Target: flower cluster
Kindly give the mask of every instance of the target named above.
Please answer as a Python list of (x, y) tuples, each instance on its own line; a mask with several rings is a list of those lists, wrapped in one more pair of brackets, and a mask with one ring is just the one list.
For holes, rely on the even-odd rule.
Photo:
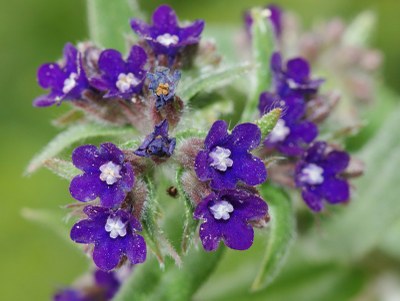
[[(45, 89), (50, 89), (49, 94), (40, 96), (34, 100), (33, 105), (37, 107), (45, 107), (60, 103), (65, 100), (71, 101), (71, 104), (91, 115), (111, 123), (130, 123), (139, 129), (143, 121), (143, 114), (137, 114), (138, 109), (150, 111), (154, 108), (158, 111), (162, 110), (168, 102), (172, 102), (176, 99), (175, 92), (180, 76), (180, 70), (172, 70), (170, 75), (170, 69), (182, 65), (181, 57), (189, 47), (198, 45), (204, 26), (204, 21), (198, 20), (186, 27), (180, 27), (175, 12), (168, 5), (160, 5), (153, 14), (153, 25), (149, 25), (138, 19), (131, 19), (132, 30), (141, 38), (137, 45), (132, 45), (126, 60), (121, 53), (114, 49), (100, 49), (90, 43), (82, 43), (75, 47), (69, 43), (64, 47), (64, 57), (60, 62), (45, 64), (40, 67), (37, 75), (40, 86)], [(155, 95), (156, 102), (149, 101), (151, 95)], [(162, 58), (165, 54), (168, 58), (166, 63)], [(145, 104), (137, 104), (138, 100)], [(145, 82), (147, 77), (150, 82)], [(112, 110), (112, 114), (107, 114)]]
[(249, 153), (260, 145), (261, 137), (261, 131), (255, 124), (247, 123), (241, 124), (235, 127), (230, 135), (228, 131), (228, 126), (225, 121), (219, 120), (214, 123), (204, 141), (204, 148), (197, 154), (194, 167), (199, 180), (208, 182), (212, 192), (198, 203), (193, 217), (204, 220), (200, 227), (200, 235), (204, 248), (208, 251), (215, 250), (222, 239), (229, 248), (240, 250), (248, 249), (252, 245), (254, 236), (251, 222), (262, 219), (268, 214), (267, 204), (255, 193), (241, 184), (252, 186), (261, 184), (267, 179), (267, 173), (263, 161)]
[(146, 258), (146, 245), (143, 237), (138, 234), (142, 229), (140, 223), (132, 214), (133, 206), (129, 204), (127, 209), (120, 208), (128, 193), (134, 187), (134, 173), (131, 163), (125, 161), (125, 154), (112, 143), (104, 143), (98, 149), (93, 145), (86, 145), (78, 147), (73, 153), (72, 157), (74, 165), (85, 173), (75, 177), (71, 182), (70, 189), (71, 195), (76, 199), (82, 202), (89, 202), (99, 197), (101, 206), (88, 205), (82, 210), (89, 218), (76, 222), (71, 231), (71, 239), (77, 243), (88, 244), (94, 244), (93, 259), (96, 265), (101, 269), (107, 271), (114, 269), (125, 255), (132, 264), (144, 262)]
[[(69, 191), (71, 196), (80, 203), (67, 206), (75, 220), (70, 233), (71, 240), (82, 245), (85, 252), (91, 256), (97, 269), (93, 283), (83, 288), (67, 288), (59, 291), (54, 297), (55, 301), (82, 301), (111, 300), (120, 285), (118, 274), (122, 270), (145, 262), (149, 254), (154, 254), (161, 266), (165, 266), (165, 256), (171, 256), (179, 266), (197, 229), (205, 251), (216, 251), (222, 243), (234, 250), (247, 250), (254, 244), (254, 227), (263, 228), (270, 218), (269, 211), (276, 213), (264, 200), (272, 186), (265, 183), (268, 177), (272, 183), (299, 190), (306, 204), (314, 212), (322, 211), (326, 202), (330, 204), (347, 203), (350, 198), (349, 172), (350, 156), (335, 144), (318, 140), (321, 130), (320, 123), (326, 119), (333, 106), (320, 91), (325, 80), (312, 76), (310, 62), (299, 56), (288, 60), (283, 59), (280, 40), (285, 33), (283, 22), (284, 13), (276, 6), (268, 6), (259, 16), (268, 18), (275, 33), (271, 41), (277, 44), (270, 60), (271, 85), (245, 92), (254, 96), (245, 108), (246, 113), (239, 119), (240, 107), (229, 118), (220, 114), (217, 100), (195, 101), (209, 97), (208, 93), (197, 93), (204, 87), (226, 85), (232, 76), (216, 68), (215, 44), (205, 43), (200, 39), (205, 23), (201, 20), (181, 25), (173, 9), (166, 5), (160, 5), (152, 15), (152, 25), (138, 19), (131, 19), (130, 25), (139, 38), (136, 44), (130, 43), (126, 55), (114, 49), (102, 49), (90, 42), (84, 42), (75, 47), (70, 43), (65, 46), (63, 60), (43, 65), (38, 69), (38, 80), (41, 87), (49, 89), (49, 93), (34, 100), (34, 106), (45, 107), (67, 101), (74, 108), (59, 120), (63, 126), (79, 121), (88, 139), (106, 136), (113, 142), (79, 145), (72, 151), (71, 163), (59, 158), (46, 158), (44, 164), (66, 178), (70, 179)], [(161, 209), (157, 196), (163, 192), (162, 201), (167, 197), (180, 198), (186, 211), (180, 253), (170, 242), (160, 225)], [(261, 118), (251, 122), (239, 122), (229, 130), (228, 121), (245, 120), (257, 115), (257, 100)], [(250, 14), (246, 14), (246, 25), (250, 30), (254, 24)], [(194, 79), (182, 81), (178, 90), (180, 78), (189, 75)], [(208, 132), (198, 127), (208, 122)], [(167, 195), (160, 187), (168, 183)], [(277, 162), (274, 153), (285, 159)], [(70, 139), (66, 147), (79, 140)]]
[[(124, 150), (112, 143), (103, 143), (98, 147), (90, 144), (77, 147), (72, 154), (72, 164), (82, 172), (71, 180), (69, 192), (73, 198), (87, 204), (77, 215), (81, 218), (72, 228), (70, 235), (74, 242), (89, 246), (85, 249), (91, 253), (96, 266), (103, 271), (110, 271), (128, 262), (133, 265), (146, 261), (147, 251), (146, 242), (140, 233), (143, 229), (141, 223), (149, 192), (144, 180), (153, 165), (149, 162), (162, 163), (173, 155), (176, 145), (176, 139), (169, 136), (169, 125), (175, 126), (179, 120), (183, 104), (175, 92), (182, 72), (174, 67), (187, 47), (199, 44), (204, 22), (199, 20), (186, 27), (180, 27), (174, 11), (168, 6), (162, 5), (154, 13), (152, 27), (135, 18), (131, 22), (132, 28), (141, 38), (137, 45), (132, 45), (126, 58), (119, 51), (112, 49), (100, 49), (90, 43), (83, 43), (76, 48), (70, 44), (65, 45), (63, 60), (58, 63), (45, 64), (39, 68), (38, 74), (39, 84), (44, 88), (50, 89), (50, 93), (35, 100), (34, 105), (40, 107), (58, 104), (66, 100), (92, 117), (114, 124), (131, 124), (146, 136), (136, 149)], [(57, 300), (68, 300), (82, 294), (73, 290), (65, 290), (58, 295)], [(165, 67), (162, 55), (168, 55), (168, 61)]]
[[(269, 154), (274, 151), (289, 157), (291, 163), (292, 179), (296, 186), (302, 190), (302, 197), (311, 210), (317, 212), (322, 210), (323, 206), (322, 202), (326, 199), (329, 203), (334, 204), (348, 201), (350, 196), (348, 182), (340, 176), (349, 165), (349, 154), (327, 146), (326, 142), (314, 142), (319, 133), (317, 122), (323, 121), (329, 113), (323, 109), (330, 105), (324, 102), (325, 98), (319, 95), (319, 89), (325, 80), (312, 77), (310, 65), (306, 59), (299, 57), (293, 58), (284, 63), (280, 52), (274, 52), (270, 61), (270, 68), (273, 80), (271, 90), (261, 93), (259, 101), (259, 110), (262, 116), (275, 108), (281, 108), (283, 113), (276, 125), (266, 138), (264, 145)], [(276, 173), (279, 173), (279, 168), (275, 168)], [(277, 27), (282, 28), (281, 23)]]

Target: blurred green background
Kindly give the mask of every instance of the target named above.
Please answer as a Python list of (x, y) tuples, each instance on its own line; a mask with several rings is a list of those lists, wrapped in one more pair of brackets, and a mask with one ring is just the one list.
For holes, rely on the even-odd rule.
[[(0, 80), (2, 91), (2, 107), (0, 111), (1, 133), (1, 171), (0, 175), (2, 207), (0, 211), (1, 277), (0, 300), (48, 300), (51, 294), (58, 285), (68, 284), (78, 275), (86, 270), (87, 262), (83, 256), (57, 237), (51, 230), (24, 220), (20, 213), (22, 207), (43, 208), (57, 208), (72, 201), (68, 193), (68, 183), (43, 170), (29, 178), (23, 178), (22, 173), (30, 158), (37, 152), (56, 134), (57, 130), (50, 125), (50, 120), (66, 110), (62, 107), (43, 109), (36, 109), (31, 106), (31, 100), (42, 92), (36, 83), (36, 69), (41, 63), (59, 58), (64, 44), (68, 41), (75, 42), (87, 38), (85, 1), (79, 0), (42, 0), (28, 1), (16, 0), (3, 3), (0, 13)], [(340, 0), (326, 1), (310, 0), (296, 1), (275, 1), (286, 9), (295, 11), (300, 15), (306, 24), (331, 16), (340, 16), (348, 20), (362, 10), (371, 9), (376, 11), (379, 18), (373, 45), (382, 50), (385, 56), (384, 73), (387, 82), (391, 87), (400, 91), (398, 80), (400, 76), (400, 43), (395, 43), (398, 39), (398, 12), (400, 8), (400, 2), (391, 0), (367, 0), (359, 1)], [(177, 11), (181, 19), (204, 18), (207, 22), (215, 24), (226, 23), (234, 23), (240, 25), (242, 11), (249, 6), (265, 4), (265, 1), (256, 0), (240, 1), (242, 0), (147, 1), (141, 3), (148, 13), (161, 3), (170, 3)]]

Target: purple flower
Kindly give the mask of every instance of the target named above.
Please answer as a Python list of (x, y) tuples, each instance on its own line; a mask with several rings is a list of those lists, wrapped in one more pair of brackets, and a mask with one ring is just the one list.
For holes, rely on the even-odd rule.
[[(266, 11), (265, 9), (266, 14), (269, 18), (273, 27), (276, 38), (280, 38), (282, 33), (282, 11), (280, 7), (276, 5), (271, 4), (271, 5), (266, 6)], [(246, 30), (251, 36), (251, 27), (253, 23), (253, 19), (249, 10), (244, 13), (244, 19)]]
[(148, 73), (147, 77), (150, 81), (149, 85), (149, 89), (156, 97), (156, 109), (159, 110), (166, 105), (167, 101), (172, 101), (175, 94), (176, 89), (181, 76), (180, 70), (175, 70), (173, 74), (170, 74), (170, 70), (167, 68), (160, 68), (162, 67), (156, 69), (155, 73)]
[(161, 5), (154, 12), (152, 17), (153, 25), (148, 24), (139, 19), (131, 19), (131, 28), (141, 37), (147, 41), (147, 42), (156, 54), (164, 54), (173, 57), (182, 49), (186, 46), (198, 43), (204, 27), (204, 20), (197, 20), (186, 27), (180, 27), (177, 18), (175, 11), (169, 5)]
[(121, 260), (125, 255), (132, 264), (136, 264), (144, 262), (146, 258), (146, 245), (143, 237), (136, 233), (142, 229), (140, 224), (132, 215), (125, 211), (120, 209), (116, 211), (102, 207), (92, 206), (86, 206), (84, 211), (88, 218), (80, 221), (75, 224), (71, 230), (71, 239), (77, 243), (88, 244), (94, 244), (93, 259), (97, 267), (105, 271), (109, 271), (113, 269), (119, 264)]
[(235, 189), (231, 190), (222, 190), (218, 192), (213, 192), (201, 201), (197, 206), (194, 213), (194, 218), (204, 220), (200, 227), (200, 236), (203, 246), (206, 251), (211, 251), (217, 249), (221, 240), (230, 248), (238, 250), (245, 250), (251, 247), (254, 237), (254, 232), (250, 222), (258, 220), (266, 216), (268, 209), (267, 204), (258, 196), (243, 190)]
[(167, 120), (163, 120), (162, 122), (155, 126), (154, 130), (151, 134), (147, 136), (142, 144), (134, 153), (139, 156), (146, 157), (154, 156), (161, 157), (169, 157), (173, 154), (176, 144), (176, 138), (168, 138), (168, 130), (169, 126)]
[(84, 173), (73, 178), (70, 185), (70, 193), (76, 199), (83, 202), (91, 201), (99, 197), (102, 205), (106, 207), (112, 207), (120, 205), (134, 185), (134, 173), (131, 164), (124, 162), (124, 153), (112, 143), (104, 143), (98, 148), (93, 145), (84, 145), (75, 149), (72, 155), (72, 160), (75, 167), (81, 169)]
[(298, 94), (305, 95), (309, 94), (316, 93), (319, 87), (324, 81), (323, 79), (311, 79), (311, 74), (309, 63), (305, 59), (301, 58), (296, 58), (288, 60), (286, 64), (286, 69), (283, 68), (282, 58), (280, 52), (275, 52), (271, 58), (271, 65), (276, 93), (282, 97), (284, 97), (294, 92)]
[(111, 300), (115, 295), (119, 289), (121, 284), (120, 280), (117, 278), (115, 273), (113, 272), (107, 272), (100, 270), (96, 270), (94, 274), (95, 283), (97, 287), (101, 289), (102, 294), (104, 300)]
[(81, 291), (71, 288), (66, 288), (56, 293), (53, 298), (54, 301), (89, 301), (83, 294)]
[(296, 166), (296, 176), (295, 174), (296, 185), (302, 189), (302, 196), (307, 205), (314, 211), (319, 213), (323, 208), (323, 199), (332, 204), (342, 203), (349, 200), (350, 190), (348, 182), (339, 175), (345, 170), (349, 163), (349, 156), (345, 151), (330, 150), (326, 142), (315, 142), (304, 154), (302, 159)]
[(247, 123), (241, 124), (235, 127), (231, 134), (227, 134), (228, 126), (226, 122), (222, 120), (218, 120), (212, 126), (204, 142), (204, 150), (200, 151), (197, 156), (195, 162), (195, 170), (199, 179), (203, 181), (211, 180), (211, 188), (216, 189), (228, 189), (235, 188), (236, 184), (239, 180), (249, 185), (257, 185), (262, 183), (266, 180), (267, 174), (264, 163), (258, 158), (248, 152), (260, 145), (261, 135), (260, 129), (255, 124)]
[(274, 128), (264, 141), (265, 146), (270, 149), (275, 149), (286, 155), (293, 156), (301, 155), (304, 151), (304, 148), (316, 138), (318, 134), (318, 129), (316, 125), (309, 121), (303, 119), (306, 111), (306, 106), (303, 98), (295, 94), (289, 95), (283, 98), (265, 91), (260, 96), (259, 111), (263, 114), (267, 113), (272, 109), (277, 107), (282, 108), (283, 113), (281, 117)]
[(101, 91), (108, 92), (103, 96), (106, 98), (118, 97), (127, 99), (131, 98), (133, 94), (137, 94), (141, 92), (146, 75), (146, 72), (144, 68), (147, 60), (147, 56), (144, 50), (138, 46), (132, 46), (130, 53), (126, 61), (122, 57), (121, 53), (116, 50), (108, 49), (101, 53), (98, 63), (99, 68), (102, 72), (101, 78), (94, 78), (90, 81), (92, 86)]
[(111, 300), (119, 289), (121, 283), (117, 278), (115, 272), (107, 272), (100, 270), (96, 270), (94, 273), (94, 285), (87, 288), (80, 288), (79, 290), (74, 288), (65, 288), (57, 292), (54, 296), (53, 301), (90, 301)]
[(71, 44), (67, 43), (64, 48), (63, 52), (64, 56), (63, 63), (60, 64), (56, 63), (48, 63), (41, 66), (38, 70), (37, 77), (40, 86), (45, 89), (50, 89), (50, 94), (39, 96), (33, 101), (33, 105), (37, 107), (45, 107), (60, 103), (64, 100), (72, 100), (81, 98), (82, 91), (89, 88), (89, 84), (85, 72), (83, 68), (81, 55), (75, 47)]

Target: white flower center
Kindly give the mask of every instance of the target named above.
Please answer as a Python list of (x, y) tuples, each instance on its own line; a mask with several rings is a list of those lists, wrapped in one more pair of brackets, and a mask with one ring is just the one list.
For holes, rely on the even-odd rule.
[(315, 164), (311, 163), (306, 166), (306, 167), (302, 169), (300, 179), (300, 181), (304, 182), (311, 185), (316, 185), (320, 184), (324, 181), (324, 177), (322, 176), (324, 169), (319, 166)]
[(275, 126), (269, 135), (269, 141), (273, 143), (278, 142), (280, 142), (286, 139), (290, 132), (290, 128), (285, 125), (285, 121), (283, 119), (279, 119)]
[(210, 207), (210, 209), (215, 219), (220, 220), (220, 219), (227, 220), (230, 218), (230, 212), (231, 214), (234, 210), (233, 206), (228, 202), (226, 201), (221, 201)]
[(66, 94), (70, 92), (77, 84), (76, 80), (78, 76), (77, 73), (72, 72), (67, 79), (65, 79), (63, 84), (63, 88), (62, 90), (64, 94)]
[(124, 237), (126, 234), (127, 233), (126, 228), (126, 224), (122, 222), (120, 218), (118, 217), (108, 217), (105, 227), (105, 230), (110, 233), (110, 237), (114, 239), (118, 237), (119, 236)]
[(135, 74), (130, 73), (126, 74), (123, 73), (119, 74), (118, 79), (116, 83), (116, 85), (120, 92), (124, 93), (129, 90), (132, 86), (137, 86), (140, 82), (140, 80), (133, 75)]
[(179, 37), (175, 35), (172, 35), (168, 33), (165, 33), (165, 34), (157, 36), (156, 41), (161, 44), (167, 47), (171, 45), (176, 45), (179, 41)]
[(215, 150), (209, 153), (209, 157), (214, 161), (210, 163), (210, 166), (220, 171), (226, 171), (229, 166), (230, 168), (233, 164), (233, 160), (229, 158), (232, 152), (228, 149), (217, 146)]
[(290, 77), (288, 80), (287, 78), (287, 83), (290, 89), (296, 89), (301, 87), (303, 85), (299, 84), (292, 79)]
[(121, 167), (120, 165), (117, 165), (110, 161), (110, 162), (104, 164), (100, 166), (99, 170), (101, 171), (100, 178), (101, 180), (106, 182), (109, 186), (117, 182), (122, 176), (120, 175)]

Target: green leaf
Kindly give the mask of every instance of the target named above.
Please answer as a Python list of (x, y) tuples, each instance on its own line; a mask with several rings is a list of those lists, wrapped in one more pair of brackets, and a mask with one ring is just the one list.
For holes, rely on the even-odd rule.
[(264, 115), (259, 119), (255, 121), (255, 124), (259, 126), (263, 137), (263, 139), (272, 131), (279, 119), (281, 115), (282, 111), (282, 109), (278, 108), (276, 108)]
[(123, 52), (127, 49), (126, 36), (133, 34), (128, 21), (133, 18), (142, 18), (142, 14), (138, 8), (137, 1), (133, 0), (87, 0), (87, 4), (90, 39), (100, 46), (106, 48), (112, 48)]
[(218, 301), (241, 301), (245, 300), (258, 301), (278, 300), (281, 301), (321, 301), (356, 300), (355, 296), (362, 290), (368, 279), (366, 272), (356, 268), (350, 269), (349, 267), (337, 265), (331, 263), (323, 264), (317, 264), (302, 261), (301, 265), (292, 266), (286, 265), (284, 271), (276, 280), (273, 284), (265, 289), (255, 292), (250, 292), (241, 286), (241, 278), (231, 279), (229, 274), (225, 280), (226, 284), (223, 291), (214, 290), (214, 294), (207, 294), (207, 298), (197, 300)]
[(221, 23), (215, 24), (211, 24), (207, 23), (207, 24), (202, 35), (202, 39), (207, 40), (215, 41), (216, 47), (219, 54), (223, 54), (223, 61), (225, 62), (234, 63), (241, 59), (240, 50), (238, 52), (236, 37), (241, 34), (242, 27), (238, 26), (234, 26)]
[(380, 241), (378, 245), (379, 250), (400, 261), (400, 241), (399, 237), (400, 229), (400, 220), (397, 221), (397, 222), (382, 235), (382, 239)]
[(379, 245), (383, 235), (397, 222), (400, 215), (400, 204), (399, 200), (400, 190), (398, 183), (400, 176), (400, 141), (398, 137), (398, 130), (400, 126), (400, 107), (398, 107), (387, 119), (374, 138), (369, 141), (358, 156), (366, 163), (366, 174), (360, 178), (356, 186), (357, 188), (349, 205), (342, 209), (340, 213), (327, 220), (321, 225), (324, 235), (320, 235), (317, 230), (311, 232), (305, 239), (303, 246), (303, 251), (315, 259), (326, 260), (339, 260), (347, 262), (360, 259)]
[(25, 176), (31, 174), (41, 167), (47, 160), (52, 158), (74, 143), (89, 138), (105, 136), (117, 136), (131, 134), (133, 131), (133, 129), (128, 127), (115, 127), (105, 126), (97, 124), (86, 124), (80, 125), (72, 126), (59, 134), (37, 155), (32, 159), (27, 168), (25, 172)]
[(363, 147), (377, 132), (385, 121), (387, 117), (396, 107), (400, 99), (397, 94), (386, 87), (379, 85), (377, 90), (377, 94), (376, 99), (380, 99), (380, 101), (376, 101), (369, 106), (367, 111), (362, 112), (362, 119), (367, 124), (360, 131), (356, 136), (350, 136), (346, 141), (346, 149), (352, 151), (356, 151)]
[(134, 270), (127, 280), (125, 280), (116, 295), (111, 301), (129, 301), (133, 300), (138, 301), (146, 301), (146, 297), (152, 292), (159, 283), (162, 276), (163, 276), (163, 272), (160, 268), (159, 263), (154, 257), (148, 257), (145, 263), (136, 265)]
[(80, 173), (80, 172), (71, 162), (56, 158), (52, 158), (45, 161), (44, 164), (45, 167), (57, 175), (68, 180), (70, 180), (74, 177)]
[(41, 226), (51, 230), (54, 233), (70, 246), (81, 254), (83, 253), (79, 245), (73, 242), (70, 238), (69, 234), (70, 228), (68, 224), (68, 220), (65, 216), (64, 212), (60, 210), (37, 209), (27, 208), (23, 208), (21, 211), (21, 215), (27, 220), (34, 222)]
[(242, 121), (252, 121), (256, 115), (257, 107), (259, 99), (259, 95), (270, 88), (271, 80), (270, 63), (270, 59), (274, 49), (274, 44), (275, 40), (274, 33), (267, 14), (269, 10), (262, 8), (255, 8), (250, 11), (253, 21), (251, 29), (252, 35), (252, 45), (253, 59), (256, 69), (256, 73), (254, 87), (250, 99), (246, 104), (242, 116)]
[(192, 201), (183, 188), (182, 181), (182, 177), (184, 170), (183, 168), (178, 168), (176, 175), (176, 179), (177, 187), (179, 195), (184, 202), (185, 208), (185, 219), (182, 240), (181, 245), (183, 254), (185, 254), (192, 243), (193, 239), (195, 236), (196, 230), (199, 222), (193, 218), (193, 214), (195, 209), (195, 207)]
[(75, 109), (72, 109), (69, 111), (57, 118), (52, 121), (52, 124), (57, 127), (63, 128), (68, 126), (79, 121), (83, 120), (85, 116), (83, 112), (79, 110)]
[(182, 262), (180, 257), (168, 240), (161, 229), (158, 224), (158, 220), (160, 216), (160, 208), (157, 199), (154, 186), (150, 178), (146, 178), (147, 192), (147, 199), (145, 203), (143, 208), (141, 221), (143, 226), (143, 233), (142, 233), (145, 238), (148, 245), (153, 252), (157, 258), (162, 268), (163, 268), (165, 264), (165, 260), (164, 255), (168, 255), (175, 260), (176, 265), (180, 266)]
[(269, 214), (271, 218), (269, 223), (270, 229), (266, 248), (264, 258), (261, 263), (259, 271), (252, 285), (252, 290), (256, 291), (266, 287), (273, 281), (278, 274), (286, 258), (294, 240), (295, 234), (295, 218), (293, 208), (290, 200), (287, 194), (282, 191), (282, 190), (269, 185), (263, 185), (261, 189), (261, 194), (268, 204), (269, 208)]
[(372, 11), (364, 11), (356, 16), (356, 17), (350, 24), (347, 28), (344, 34), (343, 41), (346, 44), (352, 46), (365, 47), (369, 46), (372, 35), (376, 26), (376, 14)]
[(130, 278), (126, 280), (121, 289), (113, 301), (126, 301), (130, 300), (141, 301), (184, 301), (191, 300), (192, 296), (197, 290), (207, 279), (217, 266), (225, 249), (221, 246), (216, 252), (206, 252), (201, 248), (196, 247), (191, 249), (185, 258), (181, 269), (174, 265), (168, 265), (164, 273), (161, 272), (154, 261), (150, 260), (144, 264), (138, 265)]
[(201, 91), (210, 91), (228, 84), (239, 77), (249, 72), (253, 67), (253, 65), (248, 63), (239, 65), (233, 66), (211, 71), (207, 73), (197, 76), (193, 79), (187, 80), (181, 83), (179, 86), (177, 93), (185, 102), (189, 102), (191, 98)]
[(176, 133), (174, 136), (178, 141), (181, 140), (187, 139), (193, 137), (205, 137), (207, 133), (205, 131), (198, 129), (190, 128)]

